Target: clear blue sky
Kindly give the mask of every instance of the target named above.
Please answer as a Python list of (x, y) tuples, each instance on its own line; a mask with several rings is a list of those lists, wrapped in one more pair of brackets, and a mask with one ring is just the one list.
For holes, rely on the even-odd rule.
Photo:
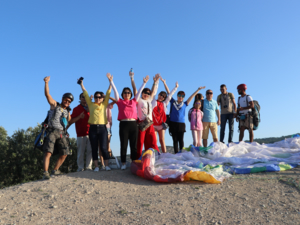
[[(143, 76), (160, 73), (171, 89), (177, 80), (180, 86), (178, 90), (184, 90), (188, 97), (201, 85), (213, 90), (215, 100), (219, 91), (220, 84), (226, 84), (229, 91), (237, 95), (236, 86), (241, 83), (246, 83), (248, 87), (247, 93), (260, 102), (262, 122), (259, 129), (255, 133), (256, 138), (287, 135), (299, 132), (300, 121), (298, 116), (300, 108), (297, 91), (300, 79), (300, 1), (253, 0), (249, 1), (198, 1), (139, 1), (135, 0), (127, 1), (34, 1), (0, 1), (0, 34), (1, 116), (0, 124), (12, 135), (15, 130), (27, 128), (43, 121), (49, 106), (44, 95), (44, 76), (51, 76), (50, 84), (50, 92), (55, 100), (60, 101), (63, 93), (72, 92), (76, 99), (70, 106), (75, 108), (81, 88), (75, 83), (81, 75), (85, 78), (85, 87), (91, 94), (98, 90), (107, 91), (108, 83), (105, 73), (109, 72), (114, 75), (115, 84), (118, 90), (130, 85), (128, 74), (129, 68), (134, 67), (137, 88), (141, 85)], [(113, 127), (112, 148), (115, 154), (119, 156), (119, 145), (117, 111), (116, 106), (113, 110)], [(187, 119), (187, 130), (185, 137), (185, 146), (193, 143)], [(234, 141), (238, 140), (237, 124), (235, 124)], [(71, 126), (70, 131), (71, 136), (75, 137), (75, 127)], [(167, 135), (166, 139), (167, 145), (172, 145), (172, 139)], [(160, 82), (159, 91), (164, 89)], [(147, 86), (152, 86), (152, 81)]]

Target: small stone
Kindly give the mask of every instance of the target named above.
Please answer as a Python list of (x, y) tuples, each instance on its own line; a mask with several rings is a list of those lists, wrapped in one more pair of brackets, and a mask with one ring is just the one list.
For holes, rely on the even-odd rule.
[(55, 209), (58, 208), (56, 205), (54, 205), (50, 207), (53, 208)]
[(163, 211), (159, 211), (160, 214), (163, 214)]

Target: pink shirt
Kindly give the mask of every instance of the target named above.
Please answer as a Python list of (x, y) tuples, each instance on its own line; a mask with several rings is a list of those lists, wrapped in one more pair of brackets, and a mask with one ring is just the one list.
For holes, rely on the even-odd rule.
[(111, 110), (113, 107), (113, 103), (112, 103), (108, 104), (108, 105), (106, 109), (106, 114), (108, 123), (106, 125), (107, 128), (111, 128), (112, 124), (112, 114)]
[(118, 118), (119, 121), (125, 119), (137, 119), (137, 102), (135, 98), (131, 99), (133, 100), (127, 100), (119, 99), (117, 102), (118, 107), (119, 111)]
[(203, 130), (203, 126), (202, 122), (203, 112), (199, 109), (191, 109), (189, 112), (190, 123), (191, 127), (190, 125), (191, 130)]

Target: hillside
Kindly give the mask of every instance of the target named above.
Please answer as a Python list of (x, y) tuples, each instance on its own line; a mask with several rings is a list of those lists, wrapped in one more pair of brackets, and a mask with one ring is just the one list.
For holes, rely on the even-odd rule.
[[(287, 138), (291, 138), (294, 134), (293, 135), (289, 135), (280, 137), (274, 137), (264, 138), (260, 138), (254, 139), (254, 141), (259, 143), (262, 144), (264, 143), (265, 144), (277, 142), (283, 140)], [(300, 136), (300, 133), (298, 133), (299, 134)]]

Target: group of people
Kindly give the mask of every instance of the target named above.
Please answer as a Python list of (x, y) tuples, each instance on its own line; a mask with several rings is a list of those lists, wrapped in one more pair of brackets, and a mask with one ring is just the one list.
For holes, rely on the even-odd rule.
[[(132, 69), (129, 73), (132, 87), (132, 91), (129, 87), (124, 87), (120, 95), (114, 84), (112, 75), (107, 73), (109, 84), (106, 94), (99, 91), (90, 96), (84, 86), (82, 78), (77, 81), (83, 92), (79, 95), (80, 103), (74, 110), (70, 116), (70, 105), (75, 97), (70, 93), (63, 94), (61, 103), (56, 102), (49, 93), (49, 85), (50, 77), (45, 77), (45, 95), (51, 108), (48, 113), (48, 128), (43, 148), (44, 152), (44, 179), (51, 179), (48, 170), (51, 155), (56, 147), (60, 155), (51, 174), (56, 175), (62, 174), (59, 169), (70, 151), (67, 139), (67, 129), (75, 122), (78, 149), (77, 156), (78, 171), (92, 170), (92, 161), (95, 167), (94, 171), (99, 171), (98, 158), (98, 149), (102, 164), (102, 170), (112, 170), (108, 165), (108, 161), (111, 156), (110, 141), (112, 134), (112, 115), (111, 110), (115, 103), (118, 107), (119, 133), (120, 142), (121, 170), (126, 169), (126, 158), (128, 141), (130, 145), (130, 156), (132, 161), (140, 158), (143, 149), (153, 148), (159, 151), (157, 144), (158, 135), (162, 153), (166, 153), (165, 133), (168, 128), (173, 140), (174, 153), (184, 148), (184, 135), (186, 131), (185, 116), (187, 107), (192, 100), (194, 100), (192, 107), (188, 112), (188, 117), (194, 146), (202, 146), (206, 147), (210, 129), (214, 142), (218, 142), (218, 126), (221, 124), (220, 141), (224, 143), (225, 126), (228, 120), (229, 126), (229, 134), (228, 143), (232, 142), (234, 123), (234, 117), (239, 123), (239, 141), (243, 141), (244, 131), (248, 128), (251, 143), (253, 139), (253, 120), (250, 113), (253, 106), (253, 99), (246, 92), (247, 86), (243, 83), (236, 88), (240, 96), (237, 107), (233, 93), (227, 92), (226, 84), (220, 85), (221, 94), (214, 101), (212, 90), (208, 89), (205, 97), (198, 92), (206, 87), (200, 87), (185, 101), (185, 91), (178, 91), (176, 100), (173, 96), (179, 87), (177, 81), (174, 88), (170, 91), (164, 79), (158, 74), (154, 75), (152, 89), (144, 87), (149, 80), (149, 76), (144, 77), (141, 87), (137, 90), (134, 79), (134, 74)], [(163, 83), (166, 91), (161, 91), (156, 98), (159, 80)], [(112, 88), (114, 93), (114, 98), (110, 96)], [(86, 162), (84, 167), (84, 157), (86, 151)], [(169, 113), (167, 107), (170, 102), (170, 108)], [(220, 114), (219, 105), (221, 109)]]

